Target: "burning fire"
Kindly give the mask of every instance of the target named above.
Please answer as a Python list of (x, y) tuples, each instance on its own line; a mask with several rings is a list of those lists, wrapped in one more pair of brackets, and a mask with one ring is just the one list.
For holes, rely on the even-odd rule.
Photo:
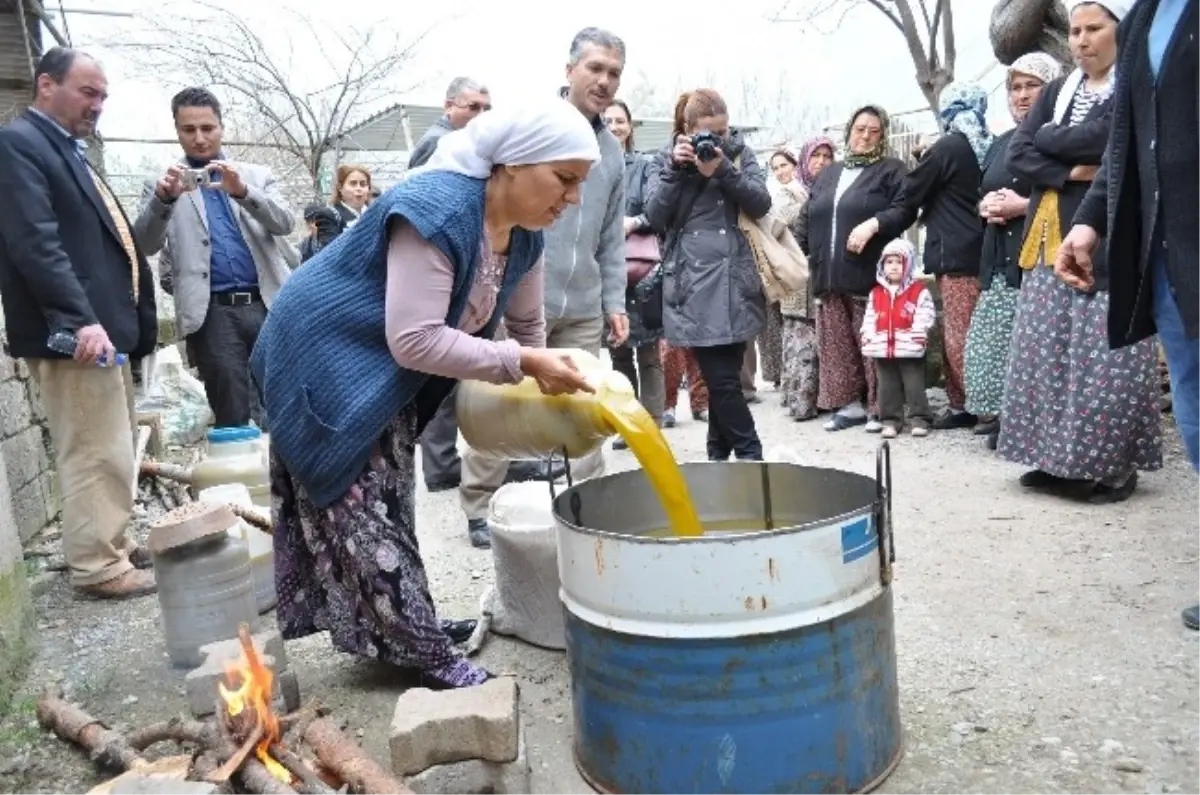
[[(225, 669), (228, 686), (218, 682), (219, 694), (232, 724), (237, 725), (239, 717), (248, 710), (255, 723), (248, 731), (261, 737), (255, 747), (256, 756), (273, 776), (283, 782), (290, 783), (293, 779), (289, 771), (270, 755), (270, 747), (280, 741), (279, 721), (272, 708), (273, 673), (263, 662), (251, 642), (248, 631), (240, 634), (242, 642), (243, 654), (239, 662), (226, 662)], [(240, 723), (246, 726), (249, 722), (244, 719)]]

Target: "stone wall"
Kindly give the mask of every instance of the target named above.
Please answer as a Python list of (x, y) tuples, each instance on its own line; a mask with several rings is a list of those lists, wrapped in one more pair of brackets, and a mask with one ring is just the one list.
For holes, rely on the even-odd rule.
[[(33, 649), (33, 608), (26, 578), (21, 539), (11, 506), (12, 501), (4, 468), (0, 466), (0, 713), (6, 708), (14, 690), (22, 680), (22, 674)], [(0, 448), (0, 460), (7, 460), (7, 447)]]
[(4, 461), (12, 512), (20, 541), (25, 541), (57, 518), (61, 507), (50, 436), (35, 384), (24, 361), (15, 361), (8, 356), (5, 336), (0, 331), (0, 453)]

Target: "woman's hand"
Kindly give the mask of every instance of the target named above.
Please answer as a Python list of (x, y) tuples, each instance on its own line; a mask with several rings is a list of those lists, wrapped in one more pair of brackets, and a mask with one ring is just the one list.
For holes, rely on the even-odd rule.
[(1094, 180), (1099, 170), (1099, 166), (1093, 165), (1078, 165), (1073, 167), (1068, 176), (1068, 181), (1083, 182), (1090, 182)]
[(684, 166), (696, 163), (695, 152), (691, 144), (690, 136), (680, 135), (675, 138), (675, 146), (672, 153), (672, 158), (674, 163), (679, 166)]
[(855, 227), (851, 232), (848, 238), (846, 247), (851, 253), (858, 254), (862, 252), (870, 241), (879, 232), (879, 223), (877, 219), (871, 218)]
[(536, 380), (542, 393), (548, 395), (571, 394), (581, 391), (594, 394), (595, 388), (588, 383), (569, 355), (560, 351), (540, 348), (521, 348), (520, 367), (524, 374)]
[(1005, 222), (1025, 215), (1028, 208), (1028, 199), (1007, 188), (1003, 188), (994, 194), (996, 198), (991, 208), (991, 214), (1000, 218)]

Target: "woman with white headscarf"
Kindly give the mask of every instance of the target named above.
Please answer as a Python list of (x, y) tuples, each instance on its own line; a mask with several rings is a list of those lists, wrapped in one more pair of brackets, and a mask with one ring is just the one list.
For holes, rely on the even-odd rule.
[[(534, 107), (492, 111), (444, 137), (431, 161), (371, 204), (355, 225), (301, 268), (279, 293), (252, 355), (251, 367), (273, 424), (271, 472), (279, 624), (286, 639), (328, 630), (335, 648), (419, 672), (423, 687), (446, 688), (477, 685), (490, 676), (458, 653), (448, 629), (461, 639), (467, 627), (437, 620), (418, 546), (414, 521), (414, 445), (422, 428), (460, 378), (513, 384), (530, 375), (548, 395), (590, 389), (567, 356), (544, 349), (542, 233), (568, 205), (579, 202), (580, 186), (600, 154), (593, 129), (573, 106), (556, 98)], [(492, 341), (501, 318), (509, 339)]]
[(1068, 76), (1049, 83), (1012, 138), (1008, 153), (1009, 170), (1032, 185), (1019, 261), (1024, 273), (1005, 380), (998, 451), (1004, 458), (1033, 468), (1020, 477), (1021, 486), (1076, 495), (1095, 503), (1122, 502), (1134, 492), (1140, 471), (1158, 470), (1162, 464), (1156, 347), (1153, 338), (1119, 350), (1110, 350), (1107, 337), (1108, 271), (1101, 243), (1094, 258), (1095, 284), (1092, 290), (1078, 290), (1058, 280), (1053, 271), (1054, 258), (1095, 175), (1108, 142), (1117, 45), (1117, 26), (1132, 0), (1105, 0), (1101, 3), (1069, 0), (1070, 46), (1078, 67)]
[[(1007, 360), (1023, 272), (1018, 263), (1031, 187), (1027, 181), (1016, 177), (1008, 169), (1006, 152), (1016, 128), (996, 137), (982, 164), (984, 173), (980, 188), (979, 216), (986, 224), (979, 273), (980, 297), (973, 312), (966, 338), (964, 358), (964, 379), (966, 391), (966, 410), (980, 418), (974, 433), (987, 436), (989, 449), (995, 449), (999, 434), (1000, 414)], [(1041, 52), (1033, 52), (1020, 57), (1009, 67), (1006, 84), (1009, 109), (1015, 123), (1020, 125), (1047, 84), (1061, 75), (1061, 68), (1054, 56)]]

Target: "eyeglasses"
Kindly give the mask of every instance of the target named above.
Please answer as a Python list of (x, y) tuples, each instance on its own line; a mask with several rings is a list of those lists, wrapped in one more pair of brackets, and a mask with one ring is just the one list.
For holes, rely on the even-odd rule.
[(474, 113), (479, 113), (489, 111), (493, 108), (490, 103), (479, 102), (475, 102), (465, 103), (455, 102), (456, 106), (463, 109), (467, 109)]

